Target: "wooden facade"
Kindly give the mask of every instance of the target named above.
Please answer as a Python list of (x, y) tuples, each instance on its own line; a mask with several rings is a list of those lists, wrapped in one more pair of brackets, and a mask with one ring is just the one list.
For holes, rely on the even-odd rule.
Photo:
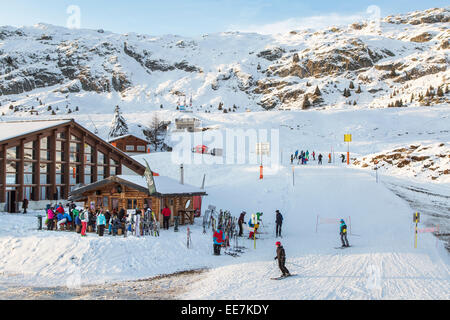
[(118, 213), (121, 209), (130, 210), (134, 210), (137, 208), (143, 209), (147, 207), (151, 208), (153, 212), (157, 213), (157, 220), (162, 224), (161, 211), (166, 205), (172, 211), (171, 224), (173, 224), (175, 216), (179, 216), (181, 225), (188, 222), (193, 223), (195, 209), (194, 205), (197, 201), (193, 200), (197, 197), (205, 196), (206, 192), (198, 192), (165, 194), (157, 193), (153, 195), (149, 195), (147, 188), (122, 179), (117, 177), (110, 177), (104, 180), (73, 191), (71, 194), (71, 200), (80, 201), (84, 201), (85, 208), (102, 209), (112, 211), (115, 209)]
[(109, 144), (110, 143), (117, 148), (122, 151), (128, 153), (147, 153), (148, 149), (148, 142), (145, 140), (132, 135), (124, 135), (126, 136), (119, 137), (109, 140)]
[[(25, 198), (31, 201), (67, 199), (70, 191), (77, 185), (83, 185), (98, 181), (108, 177), (122, 173), (122, 165), (139, 174), (143, 174), (146, 168), (138, 162), (89, 131), (71, 119), (55, 121), (51, 120), (11, 122), (0, 123), (0, 130), (4, 130), (13, 126), (21, 129), (17, 135), (8, 137), (0, 141), (0, 203), (8, 203), (10, 212), (16, 212), (12, 207), (12, 202), (19, 203)], [(41, 128), (35, 124), (42, 123)]]

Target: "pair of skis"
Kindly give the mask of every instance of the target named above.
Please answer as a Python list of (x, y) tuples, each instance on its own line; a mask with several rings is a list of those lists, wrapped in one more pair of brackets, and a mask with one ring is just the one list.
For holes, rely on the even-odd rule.
[(279, 277), (271, 278), (271, 280), (281, 280), (291, 277), (297, 276), (297, 274), (290, 274), (288, 275), (283, 275)]

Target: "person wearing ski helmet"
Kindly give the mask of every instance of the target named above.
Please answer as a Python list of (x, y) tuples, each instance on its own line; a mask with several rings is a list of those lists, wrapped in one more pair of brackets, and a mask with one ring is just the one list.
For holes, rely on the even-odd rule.
[(281, 237), (281, 233), (283, 220), (283, 217), (279, 210), (276, 210), (276, 237)]
[(349, 247), (349, 243), (347, 237), (347, 226), (344, 220), (342, 218), (340, 221), (340, 234), (342, 243), (342, 247)]
[(274, 259), (274, 260), (278, 260), (278, 265), (282, 274), (283, 277), (290, 276), (290, 272), (289, 271), (286, 267), (285, 265), (286, 259), (285, 251), (282, 245), (281, 246), (281, 242), (277, 241), (279, 242), (276, 242), (277, 251), (277, 255)]

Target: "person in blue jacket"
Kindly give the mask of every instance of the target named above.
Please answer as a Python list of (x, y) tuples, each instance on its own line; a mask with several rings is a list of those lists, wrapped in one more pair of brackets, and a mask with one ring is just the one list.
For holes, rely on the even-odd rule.
[(100, 211), (97, 217), (96, 223), (97, 227), (97, 230), (100, 237), (103, 237), (106, 224), (106, 218), (103, 212), (104, 211)]
[(65, 212), (63, 216), (66, 220), (67, 225), (70, 226), (68, 225), (72, 226), (72, 220), (73, 222), (72, 218), (69, 213)]
[(344, 220), (342, 218), (340, 221), (340, 232), (342, 244), (342, 247), (349, 247), (349, 243), (347, 237), (347, 226)]
[(66, 223), (67, 221), (67, 219), (65, 218), (63, 213), (58, 213), (57, 216), (57, 230), (61, 230), (61, 225)]

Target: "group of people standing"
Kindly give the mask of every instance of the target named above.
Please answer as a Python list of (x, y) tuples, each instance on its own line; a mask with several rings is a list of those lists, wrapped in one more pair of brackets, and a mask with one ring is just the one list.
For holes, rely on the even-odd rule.
[(301, 164), (304, 165), (308, 163), (309, 160), (310, 162), (310, 157), (311, 155), (314, 161), (315, 161), (315, 152), (314, 150), (310, 156), (310, 154), (308, 150), (305, 152), (302, 150), (299, 152), (297, 149), (293, 155), (292, 153), (290, 159), (292, 165), (294, 162), (294, 160), (298, 160), (297, 164)]
[[(108, 226), (108, 234), (115, 236), (119, 234), (119, 230), (122, 230), (123, 232), (130, 231), (138, 237), (149, 233), (149, 229), (153, 229), (153, 225), (157, 225), (156, 220), (156, 215), (151, 209), (147, 207), (143, 210), (136, 208), (133, 214), (130, 214), (123, 208), (119, 210), (115, 209), (111, 212), (102, 208), (98, 209), (77, 207), (72, 201), (66, 208), (60, 202), (57, 206), (48, 205), (46, 210), (47, 216), (45, 223), (47, 226), (47, 230), (56, 230), (61, 231), (64, 225), (66, 230), (75, 231), (85, 237), (88, 229), (92, 232), (97, 232), (100, 237), (104, 236), (105, 231)], [(168, 229), (171, 212), (166, 206), (162, 211), (164, 218), (164, 226)], [(159, 232), (159, 228), (155, 228)]]

